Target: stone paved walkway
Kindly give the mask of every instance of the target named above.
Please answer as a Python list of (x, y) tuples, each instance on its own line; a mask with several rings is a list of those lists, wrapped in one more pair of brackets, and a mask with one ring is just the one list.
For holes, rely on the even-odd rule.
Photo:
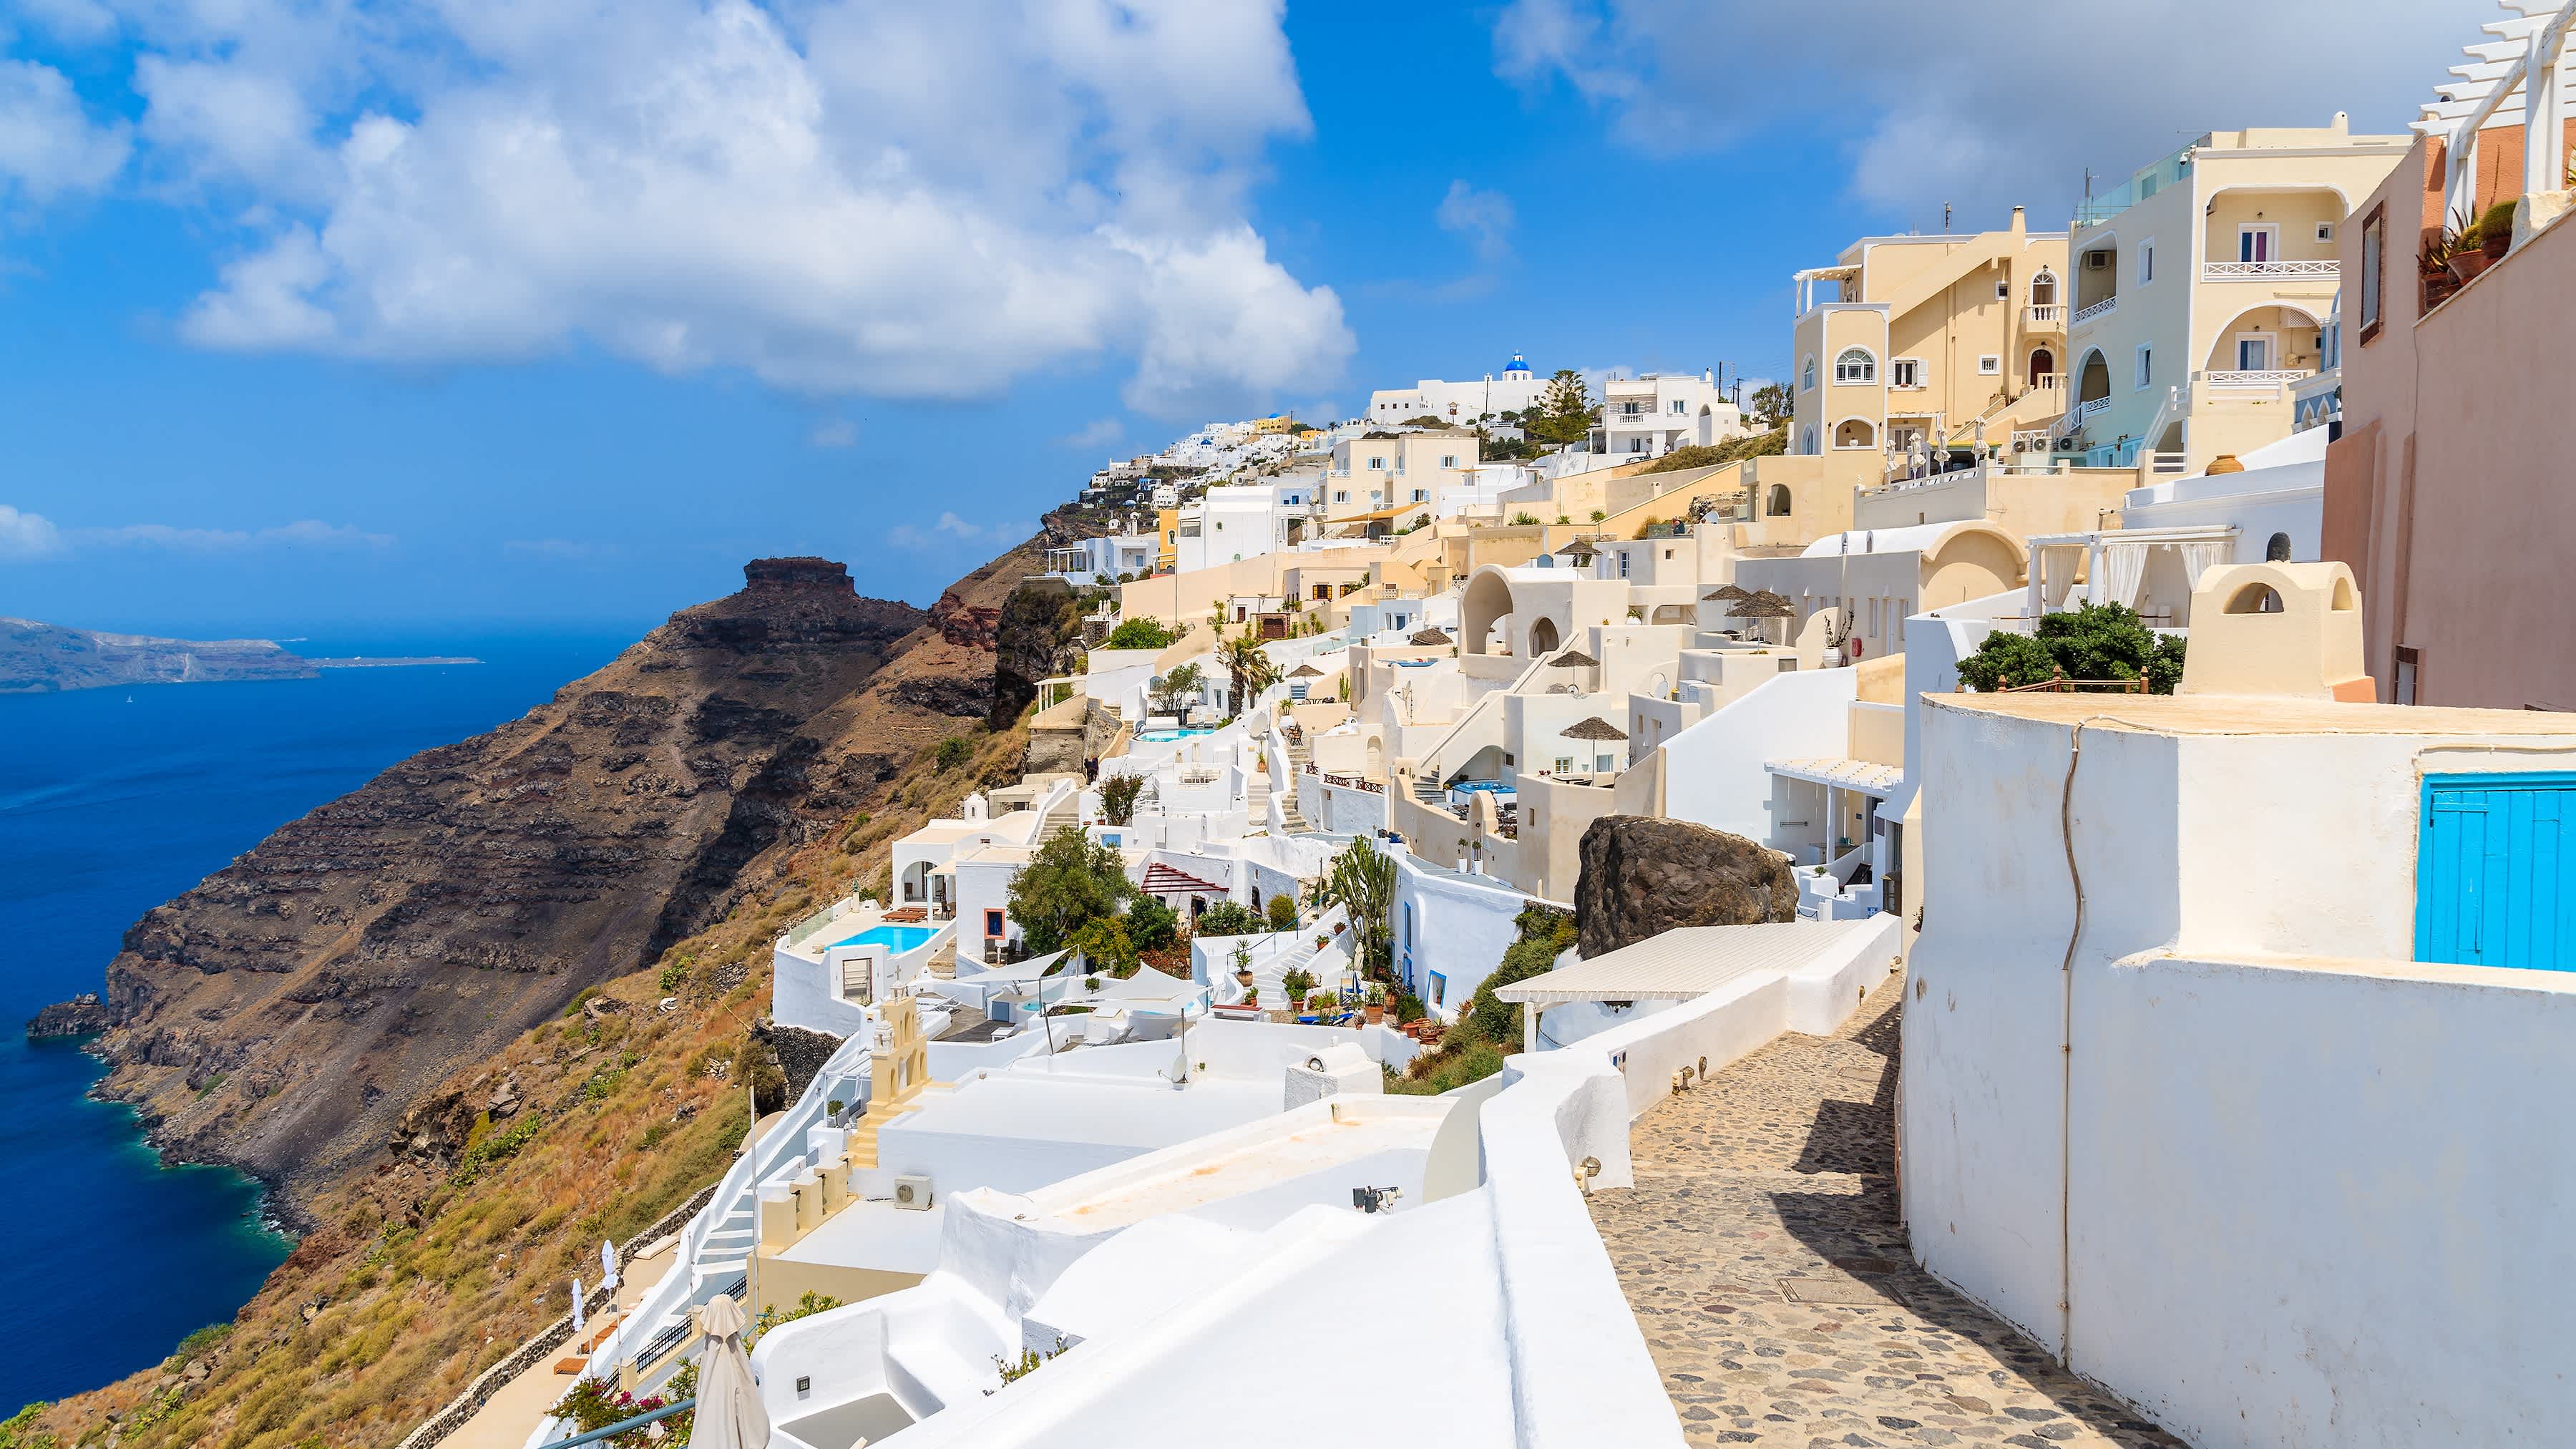
[(1881, 987), (1835, 1038), (1785, 1035), (1694, 1090), (1654, 1107), (1631, 1131), (1637, 1187), (1595, 1193), (1592, 1213), (1692, 1445), (1841, 1446), (2004, 1444), (2046, 1449), (2075, 1445), (2178, 1446), (2106, 1395), (2057, 1368), (2040, 1350), (1915, 1267), (1899, 1219), (1892, 1146), (1901, 975)]

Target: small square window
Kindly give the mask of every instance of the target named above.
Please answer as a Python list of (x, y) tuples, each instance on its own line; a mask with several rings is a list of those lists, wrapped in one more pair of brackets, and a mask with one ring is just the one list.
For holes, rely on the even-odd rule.
[(2316, 241), (2320, 243), (2332, 243), (2335, 238), (2335, 228), (2333, 223), (2327, 222), (2321, 222), (2316, 225), (2315, 236)]
[(1996, 280), (1995, 289), (1995, 298), (2000, 301), (2008, 301), (2010, 297), (2010, 283), (2009, 278)]
[(2001, 355), (1981, 355), (1978, 360), (1978, 370), (1981, 375), (1996, 375), (2001, 373)]

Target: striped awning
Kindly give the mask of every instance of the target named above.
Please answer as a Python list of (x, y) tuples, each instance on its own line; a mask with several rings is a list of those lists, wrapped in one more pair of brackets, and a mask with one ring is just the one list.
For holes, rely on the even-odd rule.
[(1696, 998), (1752, 972), (1793, 970), (1854, 947), (1853, 935), (1882, 929), (1871, 920), (1677, 928), (1612, 952), (1496, 989), (1495, 996), (1506, 1001), (1551, 1005), (1569, 1002)]
[(1148, 894), (1227, 894), (1227, 888), (1209, 882), (1161, 862), (1148, 865), (1142, 884), (1142, 890)]

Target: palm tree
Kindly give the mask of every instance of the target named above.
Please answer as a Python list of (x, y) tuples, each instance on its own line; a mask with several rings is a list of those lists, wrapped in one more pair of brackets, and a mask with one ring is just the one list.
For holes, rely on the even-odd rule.
[(1245, 635), (1226, 642), (1218, 650), (1218, 661), (1230, 672), (1235, 712), (1240, 713), (1247, 709), (1254, 697), (1278, 680), (1278, 669), (1248, 630)]
[(1152, 681), (1148, 691), (1156, 707), (1165, 713), (1178, 714), (1184, 713), (1197, 696), (1202, 684), (1202, 674), (1197, 663), (1187, 663)]

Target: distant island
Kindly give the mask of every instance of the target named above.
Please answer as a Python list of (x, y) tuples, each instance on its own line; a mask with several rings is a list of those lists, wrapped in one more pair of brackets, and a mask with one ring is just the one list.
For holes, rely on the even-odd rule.
[(306, 658), (264, 638), (200, 641), (102, 632), (0, 616), (0, 693), (37, 693), (144, 684), (314, 678), (323, 668), (360, 668), (481, 663), (478, 659), (462, 656)]

